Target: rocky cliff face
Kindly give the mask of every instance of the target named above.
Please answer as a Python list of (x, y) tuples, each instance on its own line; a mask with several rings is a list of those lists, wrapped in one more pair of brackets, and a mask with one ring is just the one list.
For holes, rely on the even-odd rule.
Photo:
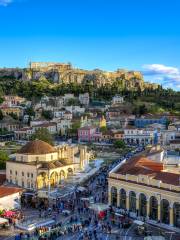
[(47, 67), (43, 67), (39, 66), (34, 68), (30, 67), (25, 69), (13, 68), (10, 69), (6, 68), (0, 69), (0, 77), (11, 77), (17, 79), (26, 81), (35, 80), (39, 80), (43, 78), (50, 80), (55, 83), (62, 83), (69, 84), (67, 83), (88, 84), (92, 85), (95, 87), (100, 87), (106, 85), (106, 84), (111, 85), (116, 84), (121, 85), (122, 88), (134, 90), (143, 90), (146, 88), (156, 89), (159, 86), (156, 84), (144, 83), (143, 77), (141, 73), (136, 71), (128, 71), (119, 69), (113, 72), (102, 71), (98, 69), (91, 71), (73, 68), (69, 65), (58, 64), (56, 65), (52, 65)]

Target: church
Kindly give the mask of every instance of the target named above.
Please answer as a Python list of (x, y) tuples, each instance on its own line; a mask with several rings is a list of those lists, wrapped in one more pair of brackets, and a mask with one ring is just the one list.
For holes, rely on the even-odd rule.
[(79, 146), (63, 145), (57, 146), (55, 147), (43, 141), (39, 140), (35, 140), (29, 142), (25, 145), (16, 153), (15, 158), (7, 161), (6, 166), (6, 176), (8, 183), (21, 187), (26, 189), (37, 190), (49, 187), (58, 187), (61, 183), (64, 180), (74, 173), (77, 168), (83, 170), (88, 165), (89, 161), (89, 155), (85, 146), (77, 147)]

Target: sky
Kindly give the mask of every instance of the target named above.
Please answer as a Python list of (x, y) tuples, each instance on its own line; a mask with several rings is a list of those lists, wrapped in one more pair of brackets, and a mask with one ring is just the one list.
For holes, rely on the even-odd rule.
[(144, 75), (145, 80), (161, 84), (167, 88), (169, 87), (174, 89), (180, 91), (180, 6), (180, 0), (50, 0), (0, 0), (0, 67), (26, 67), (30, 61), (38, 61), (71, 62), (73, 66), (86, 69), (92, 69), (99, 68), (104, 70), (113, 71), (119, 68), (142, 71)]

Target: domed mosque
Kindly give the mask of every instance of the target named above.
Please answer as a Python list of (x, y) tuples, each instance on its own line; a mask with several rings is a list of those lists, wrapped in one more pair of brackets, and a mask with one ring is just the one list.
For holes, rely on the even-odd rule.
[[(66, 145), (62, 145), (54, 147), (44, 141), (38, 140), (33, 141), (29, 142), (18, 151), (17, 151), (15, 159), (7, 161), (6, 166), (6, 177), (8, 182), (24, 188), (34, 190), (46, 188), (47, 186), (56, 187), (65, 179), (69, 177), (68, 176), (73, 174), (76, 168), (80, 168), (83, 169), (88, 162), (89, 158), (86, 147), (81, 147), (80, 149), (76, 146)], [(79, 154), (79, 162), (76, 160), (75, 162), (75, 156)]]

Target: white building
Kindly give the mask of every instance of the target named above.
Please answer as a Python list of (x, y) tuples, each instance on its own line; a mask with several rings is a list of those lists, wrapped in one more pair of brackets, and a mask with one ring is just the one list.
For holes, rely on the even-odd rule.
[(76, 106), (67, 106), (64, 108), (68, 111), (69, 111), (74, 114), (83, 114), (85, 112), (85, 108), (84, 107)]
[(124, 102), (124, 97), (123, 97), (119, 95), (115, 95), (112, 99), (112, 105), (115, 105), (120, 104)]
[(33, 131), (35, 131), (39, 129), (43, 129), (43, 128), (48, 130), (50, 134), (56, 134), (57, 132), (57, 124), (54, 122), (48, 122), (50, 123), (45, 123), (38, 125), (36, 125), (32, 127), (33, 129)]
[(170, 143), (170, 141), (174, 140), (176, 137), (176, 133), (178, 133), (174, 130), (163, 130), (160, 132), (159, 143), (160, 144), (164, 146), (169, 145)]
[(153, 144), (155, 139), (155, 131), (151, 129), (139, 129), (131, 127), (129, 128), (124, 129), (124, 141), (128, 144), (137, 144), (142, 145)]
[(70, 129), (72, 124), (71, 121), (72, 120), (64, 119), (60, 119), (59, 121), (58, 119), (57, 126), (57, 132), (61, 134), (62, 135), (68, 134), (67, 133), (68, 129)]
[(89, 105), (89, 93), (85, 93), (83, 94), (79, 94), (79, 100), (82, 105), (87, 105), (85, 106)]
[(31, 137), (34, 132), (35, 132), (33, 128), (31, 127), (26, 127), (22, 128), (18, 130), (17, 129), (14, 133), (15, 135), (15, 139), (18, 140), (30, 140)]
[(22, 190), (21, 188), (14, 187), (0, 186), (0, 210), (6, 210), (19, 209), (21, 205), (21, 201), (20, 201)]

